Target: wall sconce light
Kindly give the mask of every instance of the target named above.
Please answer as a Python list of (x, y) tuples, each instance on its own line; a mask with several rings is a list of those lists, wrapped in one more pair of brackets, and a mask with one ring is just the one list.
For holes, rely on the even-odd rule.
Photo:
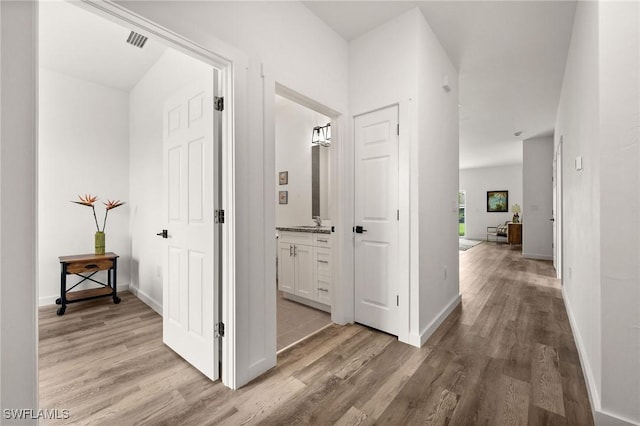
[(318, 145), (327, 147), (331, 145), (331, 125), (332, 124), (328, 123), (324, 126), (314, 126), (312, 133), (312, 145)]

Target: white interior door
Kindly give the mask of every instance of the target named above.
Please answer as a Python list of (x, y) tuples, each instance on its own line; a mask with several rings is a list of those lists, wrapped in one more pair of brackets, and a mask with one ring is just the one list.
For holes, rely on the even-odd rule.
[(219, 339), (214, 336), (214, 326), (219, 317), (219, 256), (218, 231), (214, 219), (214, 211), (218, 203), (219, 189), (218, 146), (220, 142), (214, 135), (214, 95), (217, 89), (217, 71), (213, 69), (211, 78), (184, 88), (165, 101), (163, 113), (164, 185), (165, 217), (167, 234), (164, 250), (163, 296), (163, 342), (212, 380), (219, 378)]
[(397, 299), (398, 257), (398, 107), (394, 106), (356, 117), (355, 122), (355, 289), (355, 321), (394, 335), (398, 335), (398, 303)]

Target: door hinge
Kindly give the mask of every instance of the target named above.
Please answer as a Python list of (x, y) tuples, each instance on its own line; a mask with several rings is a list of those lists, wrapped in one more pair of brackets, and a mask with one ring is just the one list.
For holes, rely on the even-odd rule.
[(215, 210), (214, 216), (215, 222), (215, 223), (219, 223), (224, 224), (225, 222), (225, 211), (221, 209), (222, 210)]
[(397, 306), (399, 306), (399, 295), (397, 295)]
[(397, 135), (399, 135), (399, 124), (397, 124)]
[(397, 221), (399, 221), (399, 210), (397, 210)]
[(224, 109), (224, 97), (216, 97), (218, 96), (214, 97), (214, 109), (217, 111), (223, 111)]
[(225, 327), (223, 322), (218, 322), (220, 323), (216, 323), (214, 329), (214, 337), (217, 338), (224, 337), (225, 333)]

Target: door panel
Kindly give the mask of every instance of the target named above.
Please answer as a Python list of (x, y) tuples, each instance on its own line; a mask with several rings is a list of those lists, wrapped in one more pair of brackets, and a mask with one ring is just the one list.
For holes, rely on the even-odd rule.
[(315, 247), (303, 245), (295, 245), (296, 280), (297, 286), (296, 294), (310, 299), (314, 299), (316, 284), (315, 280), (314, 255), (313, 251)]
[(398, 275), (398, 224), (397, 219), (398, 197), (398, 137), (397, 133), (398, 107), (394, 106), (356, 117), (355, 126), (355, 224), (362, 227), (366, 232), (355, 234), (355, 317), (356, 321), (392, 334), (398, 335), (397, 279)]
[(163, 281), (163, 342), (212, 380), (218, 379), (219, 341), (214, 335), (215, 323), (218, 319), (219, 263), (218, 227), (214, 223), (214, 210), (218, 204), (216, 188), (219, 170), (217, 166), (216, 143), (214, 136), (214, 117), (213, 100), (218, 76), (214, 69), (210, 79), (190, 85), (178, 91), (164, 102), (164, 185), (165, 217), (169, 238), (163, 239), (165, 255)]
[(295, 292), (294, 283), (295, 266), (292, 245), (287, 243), (278, 243), (278, 286), (279, 290), (291, 293)]

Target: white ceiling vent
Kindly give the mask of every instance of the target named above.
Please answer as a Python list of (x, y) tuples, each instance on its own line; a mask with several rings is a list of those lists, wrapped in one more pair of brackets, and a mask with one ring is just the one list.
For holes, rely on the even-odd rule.
[(146, 42), (148, 38), (147, 37), (133, 31), (132, 30), (126, 42), (132, 45), (137, 47), (142, 48)]

